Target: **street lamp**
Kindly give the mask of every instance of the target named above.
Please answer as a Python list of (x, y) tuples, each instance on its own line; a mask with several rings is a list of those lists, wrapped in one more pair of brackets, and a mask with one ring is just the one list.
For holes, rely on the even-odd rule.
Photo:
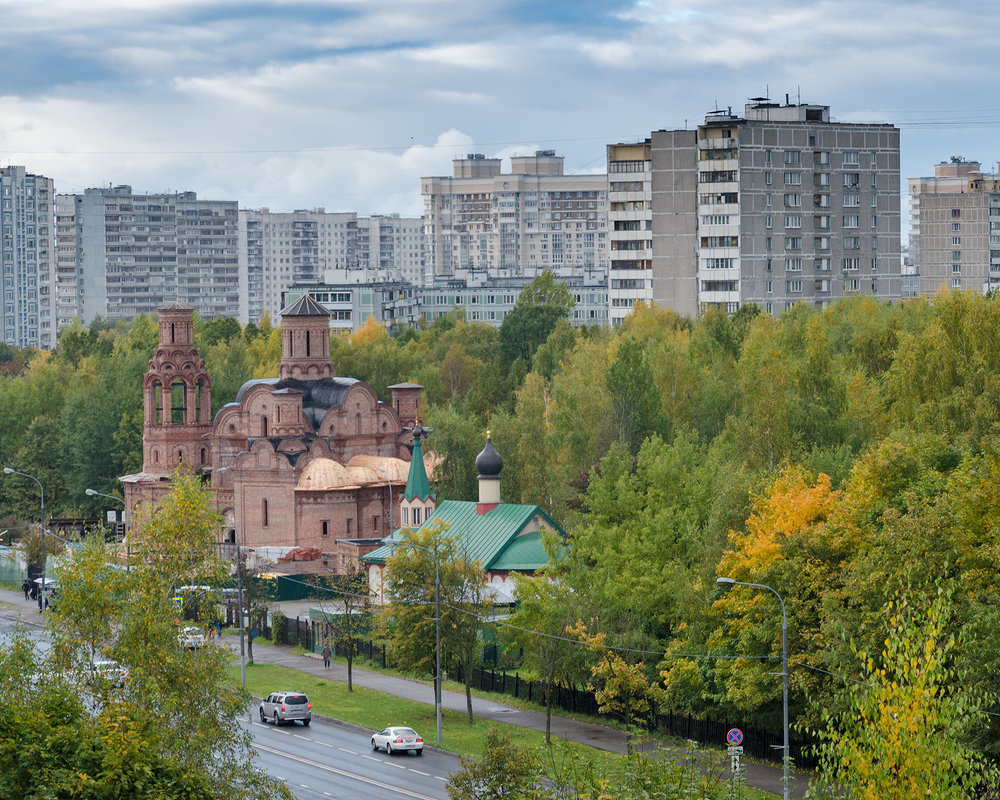
[(382, 542), (390, 547), (403, 545), (430, 553), (434, 559), (435, 573), (435, 612), (436, 642), (435, 651), (436, 657), (435, 680), (435, 709), (437, 745), (440, 746), (442, 742), (442, 699), (441, 670), (441, 623), (440, 600), (440, 582), (438, 553), (436, 547), (432, 549), (409, 541), (386, 538)]
[(384, 464), (379, 466), (378, 471), (384, 475), (387, 481), (389, 493), (389, 528), (388, 535), (390, 536), (394, 533), (393, 516), (392, 486), (391, 481)]
[(87, 488), (84, 493), (88, 496), (98, 496), (113, 500), (122, 504), (124, 509), (123, 512), (123, 523), (126, 527), (126, 534), (127, 560), (126, 562), (127, 570), (130, 571), (130, 544), (128, 540), (127, 519), (127, 505), (123, 499), (115, 496), (100, 492), (91, 488)]
[(40, 589), (38, 593), (38, 605), (40, 611), (44, 611), (43, 596), (45, 592), (46, 586), (45, 564), (46, 560), (45, 551), (45, 541), (44, 518), (45, 509), (44, 498), (44, 490), (42, 484), (36, 477), (13, 469), (9, 467), (4, 467), (4, 474), (13, 474), (28, 478), (35, 481), (39, 486), (41, 501), (40, 534), (41, 540), (41, 561), (42, 581)]
[[(240, 642), (241, 685), (246, 689), (246, 659), (244, 621), (244, 602), (242, 578), (242, 555), (239, 540), (238, 527), (235, 523), (233, 529), (237, 551), (236, 555), (237, 569), (238, 623)], [(221, 467), (214, 470), (216, 474), (228, 471), (230, 467)]]
[(789, 738), (788, 703), (788, 683), (787, 616), (783, 600), (778, 592), (770, 586), (761, 584), (738, 581), (729, 577), (717, 577), (716, 584), (726, 589), (734, 585), (738, 585), (767, 590), (771, 592), (779, 601), (782, 611), (782, 662), (783, 702), (783, 800), (789, 800), (789, 763), (790, 759)]

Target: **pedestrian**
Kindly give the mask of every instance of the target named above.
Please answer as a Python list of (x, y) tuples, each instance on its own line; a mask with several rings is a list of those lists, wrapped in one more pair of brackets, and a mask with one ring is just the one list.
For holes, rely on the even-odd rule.
[(324, 661), (324, 667), (329, 669), (330, 665), (331, 658), (332, 652), (329, 643), (326, 643), (322, 650), (322, 654)]
[(22, 588), (24, 595), (26, 601), (30, 599), (29, 595), (30, 595), (32, 583), (26, 578), (22, 583)]

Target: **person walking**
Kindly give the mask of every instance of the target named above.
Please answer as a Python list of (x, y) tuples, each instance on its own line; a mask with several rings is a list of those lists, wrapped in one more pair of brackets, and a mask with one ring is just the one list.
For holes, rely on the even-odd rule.
[(331, 658), (332, 652), (329, 643), (326, 643), (322, 650), (322, 654), (324, 662), (324, 667), (329, 669), (330, 665)]
[(32, 584), (27, 578), (22, 583), (22, 588), (26, 602), (30, 599), (29, 595), (30, 595)]

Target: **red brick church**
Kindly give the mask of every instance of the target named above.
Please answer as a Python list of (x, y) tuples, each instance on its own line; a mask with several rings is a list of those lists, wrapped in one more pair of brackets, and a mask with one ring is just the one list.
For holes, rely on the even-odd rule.
[(131, 520), (168, 493), (170, 476), (177, 469), (202, 472), (216, 491), (218, 508), (225, 520), (223, 539), (250, 548), (317, 548), (336, 572), (357, 569), (357, 558), (390, 532), (390, 519), (399, 518), (399, 503), (406, 485), (413, 441), (411, 429), (418, 425), (421, 386), (405, 383), (392, 386), (391, 406), (380, 402), (371, 386), (354, 378), (334, 377), (330, 354), (329, 313), (307, 295), (281, 312), (282, 357), (277, 378), (247, 381), (234, 399), (211, 418), (211, 379), (193, 339), (193, 309), (175, 303), (159, 309), (159, 342), (144, 378), (143, 472), (122, 477), (125, 501)]

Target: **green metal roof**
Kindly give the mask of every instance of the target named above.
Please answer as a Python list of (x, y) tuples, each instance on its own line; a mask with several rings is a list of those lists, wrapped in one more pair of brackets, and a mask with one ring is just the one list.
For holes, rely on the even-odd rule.
[[(458, 548), (469, 559), (478, 560), (486, 571), (534, 571), (549, 562), (539, 532), (523, 532), (537, 514), (544, 526), (562, 535), (564, 531), (537, 505), (528, 505), (501, 503), (485, 514), (477, 514), (477, 502), (445, 500), (433, 512), (430, 519), (425, 521), (421, 529), (428, 527), (437, 520), (450, 524), (449, 535), (459, 535)], [(384, 545), (361, 558), (364, 563), (383, 564), (392, 551), (392, 546)]]
[(420, 437), (415, 435), (414, 444), (407, 482), (403, 497), (407, 500), (418, 499), (424, 501), (433, 496), (431, 492), (422, 453)]

